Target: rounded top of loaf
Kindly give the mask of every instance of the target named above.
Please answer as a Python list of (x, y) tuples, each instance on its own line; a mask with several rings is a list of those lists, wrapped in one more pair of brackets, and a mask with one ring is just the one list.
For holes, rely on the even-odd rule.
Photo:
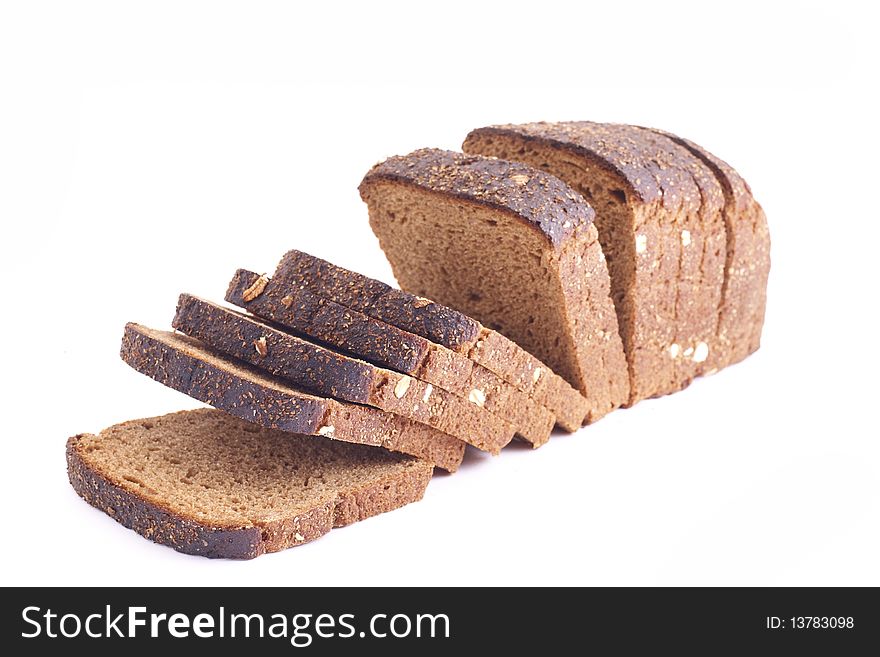
[(752, 195), (751, 189), (748, 184), (731, 165), (692, 141), (668, 133), (664, 133), (672, 139), (686, 147), (706, 164), (715, 174), (726, 194), (730, 197), (734, 210), (743, 213), (757, 204)]
[(619, 177), (638, 201), (645, 203), (660, 203), (667, 208), (684, 204), (698, 208), (705, 196), (722, 196), (717, 182), (711, 179), (711, 171), (701, 170), (702, 165), (687, 148), (664, 136), (650, 130), (630, 125), (581, 121), (567, 122), (539, 122), (515, 125), (505, 124), (476, 129), (469, 134), (465, 141), (465, 150), (469, 141), (493, 136), (512, 137), (529, 142), (543, 143), (587, 159), (592, 163)]
[(415, 151), (407, 155), (392, 157), (374, 166), (364, 178), (359, 188), (363, 199), (367, 201), (368, 189), (376, 182), (387, 181), (417, 187), (429, 192), (443, 195), (486, 206), (517, 217), (537, 229), (555, 246), (561, 245), (566, 239), (578, 235), (594, 221), (594, 210), (581, 195), (558, 178), (526, 164), (477, 155), (469, 155), (458, 152), (427, 148)]

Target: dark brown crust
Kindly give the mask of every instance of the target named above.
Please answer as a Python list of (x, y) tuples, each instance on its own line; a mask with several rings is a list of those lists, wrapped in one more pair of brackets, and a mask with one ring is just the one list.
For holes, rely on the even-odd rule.
[[(134, 369), (167, 386), (233, 415), (265, 427), (309, 435), (316, 434), (328, 409), (326, 400), (279, 386), (273, 387), (254, 382), (201, 360), (197, 353), (187, 353), (148, 334), (153, 332), (135, 324), (128, 324), (125, 328), (120, 355), (124, 361)], [(196, 349), (207, 349), (187, 337)], [(224, 359), (218, 352), (215, 357)], [(261, 378), (265, 376), (254, 373)]]
[(351, 310), (302, 288), (298, 288), (283, 281), (269, 280), (262, 292), (249, 301), (245, 301), (244, 294), (260, 276), (240, 268), (231, 281), (226, 294), (226, 300), (259, 316), (282, 325), (294, 331), (379, 365), (409, 374), (416, 374), (426, 358), (429, 346), (425, 339), (405, 332)]
[(407, 155), (392, 157), (374, 166), (366, 175), (359, 188), (362, 197), (366, 202), (371, 186), (387, 182), (409, 185), (434, 193), (489, 207), (506, 213), (536, 228), (556, 247), (591, 224), (595, 216), (591, 207), (584, 202), (581, 196), (558, 178), (522, 163), (435, 149), (421, 149)]
[(510, 124), (490, 126), (470, 131), (464, 142), (464, 150), (468, 150), (469, 141), (480, 136), (505, 136), (519, 138), (527, 142), (543, 143), (590, 160), (596, 165), (622, 178), (628, 185), (628, 190), (644, 203), (657, 202), (664, 196), (662, 188), (656, 178), (657, 167), (646, 156), (642, 145), (632, 138), (620, 139), (620, 135), (604, 133), (606, 129), (615, 125), (589, 122), (571, 122), (557, 123), (538, 122), (528, 124), (514, 125)]
[[(313, 396), (295, 389), (245, 363), (236, 362), (186, 336), (157, 331), (131, 323), (126, 326), (121, 349), (121, 358), (134, 369), (157, 381), (237, 417), (264, 427), (308, 435), (319, 435), (346, 442), (377, 445), (420, 458), (452, 472), (460, 465), (464, 452), (464, 443), (453, 437), (422, 424), (375, 409)], [(218, 365), (206, 361), (204, 354), (209, 355)]]
[(374, 367), (366, 363), (337, 353), (331, 350), (277, 329), (241, 313), (186, 294), (181, 293), (172, 327), (230, 356), (235, 357), (290, 381), (297, 386), (321, 395), (334, 397), (357, 403), (369, 403)]
[(747, 183), (732, 166), (692, 141), (658, 129), (646, 128), (669, 138), (686, 148), (712, 170), (723, 189), (736, 211), (741, 212), (748, 211), (755, 202)]
[(94, 507), (101, 510), (126, 527), (157, 543), (165, 545), (183, 553), (213, 558), (252, 559), (264, 552), (259, 527), (223, 528), (210, 527), (178, 516), (122, 488), (87, 466), (77, 448), (83, 435), (68, 438), (66, 450), (69, 481), (77, 494)]
[(465, 138), (464, 149), (469, 150), (468, 145), (472, 138), (483, 136), (505, 136), (545, 145), (568, 152), (620, 177), (637, 200), (647, 204), (659, 202), (665, 207), (674, 208), (683, 203), (698, 210), (701, 204), (701, 195), (697, 189), (698, 182), (683, 172), (695, 173), (690, 155), (685, 149), (663, 147), (656, 139), (657, 133), (634, 126), (623, 124), (599, 123), (584, 121), (554, 123), (542, 122), (518, 125), (497, 125), (474, 130)]
[(325, 298), (462, 353), (475, 343), (482, 327), (479, 322), (458, 311), (393, 288), (382, 282), (343, 268), (321, 259), (296, 250), (291, 250), (284, 255), (277, 268), (273, 278), (308, 287)]

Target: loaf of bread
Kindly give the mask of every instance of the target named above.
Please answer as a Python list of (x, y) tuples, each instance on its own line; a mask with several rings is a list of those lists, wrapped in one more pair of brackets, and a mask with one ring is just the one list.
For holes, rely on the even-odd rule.
[(371, 406), (423, 423), (486, 451), (497, 452), (514, 437), (514, 428), (501, 418), (479, 407), (419, 379), (375, 366), (298, 337), (238, 312), (183, 293), (179, 298), (176, 315), (172, 323), (174, 328), (225, 354), (286, 380), (296, 387), (323, 396)]
[(427, 148), (376, 164), (359, 184), (372, 227), (402, 290), (293, 249), (285, 254), (272, 277), (239, 269), (228, 286), (225, 299), (247, 313), (183, 293), (169, 332), (126, 324), (120, 354), (128, 365), (156, 381), (215, 407), (132, 421), (67, 440), (69, 482), (84, 500), (149, 539), (195, 556), (244, 559), (308, 542), (332, 529), (420, 500), (436, 466), (453, 473), (462, 463), (467, 444), (496, 455), (516, 436), (538, 447), (547, 441), (555, 424), (571, 432), (619, 407), (682, 389), (694, 379), (739, 361), (758, 349), (764, 317), (770, 241), (765, 215), (744, 180), (725, 162), (690, 141), (660, 130), (628, 125), (572, 122), (490, 126), (469, 133), (461, 153)]
[(588, 419), (595, 420), (629, 400), (627, 368), (610, 291), (606, 263), (593, 221), (595, 213), (583, 197), (557, 178), (524, 164), (425, 148), (403, 157), (394, 157), (373, 167), (360, 185), (361, 196), (368, 205), (370, 223), (402, 289), (462, 311), (510, 339), (548, 365), (588, 399)]
[(373, 448), (266, 429), (210, 408), (121, 423), (94, 435), (82, 433), (67, 440), (68, 477), (74, 489), (88, 503), (144, 537), (184, 553), (214, 558), (246, 559), (310, 542), (336, 527), (342, 527), (421, 499), (432, 474), (432, 466), (424, 461)]
[(510, 422), (520, 437), (537, 447), (548, 441), (555, 422), (553, 414), (528, 396), (465, 356), (425, 339), (330, 301), (298, 286), (244, 270), (238, 270), (229, 285), (226, 300), (264, 319), (274, 322), (310, 339), (320, 341), (360, 358), (419, 379), (479, 406)]
[(570, 432), (580, 428), (589, 413), (588, 400), (541, 361), (501, 334), (485, 327), (476, 320), (454, 309), (431, 300), (413, 295), (378, 281), (297, 250), (291, 250), (284, 255), (273, 277), (310, 290), (331, 301), (432, 341), (464, 355), (530, 396), (553, 413), (559, 426)]
[(125, 329), (121, 350), (122, 359), (134, 369), (167, 386), (233, 415), (263, 427), (380, 447), (418, 457), (449, 471), (455, 471), (463, 459), (465, 443), (424, 424), (368, 407), (310, 395), (248, 365), (228, 358), (207, 346), (184, 335), (151, 329), (135, 324), (128, 324)]
[(762, 213), (734, 171), (691, 143), (657, 131), (626, 125), (573, 122), (494, 126), (473, 131), (464, 142), (464, 151), (526, 162), (550, 172), (572, 185), (594, 206), (600, 243), (608, 259), (612, 292), (630, 372), (630, 402), (679, 390), (700, 374), (711, 373), (756, 349), (761, 329), (769, 256), (769, 239)]

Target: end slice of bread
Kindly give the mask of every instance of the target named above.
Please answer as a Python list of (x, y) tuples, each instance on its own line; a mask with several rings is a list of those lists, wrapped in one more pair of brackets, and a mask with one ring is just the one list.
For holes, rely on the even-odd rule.
[(246, 559), (310, 542), (331, 530), (420, 500), (432, 475), (432, 466), (426, 462), (377, 449), (266, 429), (214, 409), (202, 409), (121, 423), (96, 434), (80, 434), (67, 440), (68, 475), (71, 485), (85, 501), (146, 538), (188, 554), (217, 558)]

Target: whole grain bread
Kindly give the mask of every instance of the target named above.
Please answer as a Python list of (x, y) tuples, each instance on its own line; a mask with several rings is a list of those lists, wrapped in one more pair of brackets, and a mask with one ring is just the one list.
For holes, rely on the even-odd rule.
[(121, 358), (134, 369), (167, 386), (233, 415), (264, 427), (296, 433), (376, 446), (418, 457), (449, 471), (455, 471), (463, 459), (465, 443), (424, 424), (368, 407), (315, 396), (300, 391), (253, 367), (226, 357), (196, 340), (180, 334), (156, 330), (131, 323), (126, 325), (121, 348)]
[(188, 554), (214, 558), (246, 559), (310, 542), (331, 530), (420, 500), (433, 472), (431, 464), (382, 450), (266, 429), (214, 409), (202, 409), (121, 423), (94, 435), (82, 433), (67, 440), (68, 477), (74, 489), (85, 501), (146, 538)]
[(514, 428), (509, 423), (479, 407), (421, 380), (344, 355), (269, 325), (253, 317), (183, 293), (179, 299), (176, 314), (172, 324), (174, 328), (229, 356), (241, 360), (288, 381), (296, 387), (324, 396), (372, 406), (428, 425), (484, 450), (496, 453), (514, 437)]
[(666, 132), (655, 130), (687, 148), (713, 172), (720, 183), (725, 197), (724, 217), (726, 233), (725, 277), (719, 314), (718, 339), (720, 346), (708, 359), (711, 369), (719, 369), (742, 360), (759, 348), (766, 304), (766, 290), (770, 267), (770, 237), (766, 217), (760, 204), (755, 200), (747, 183), (728, 163), (691, 141)]
[(726, 240), (723, 217), (723, 195), (720, 184), (709, 169), (686, 148), (658, 133), (632, 126), (581, 122), (492, 126), (468, 134), (463, 147), (467, 152), (519, 160), (546, 170), (571, 184), (596, 208), (599, 239), (608, 262), (614, 301), (630, 374), (630, 404), (647, 397), (671, 393), (688, 385), (695, 377), (713, 369), (708, 357), (723, 347), (716, 338), (724, 275)]
[(541, 361), (501, 334), (485, 327), (478, 321), (458, 311), (433, 301), (409, 293), (297, 250), (291, 250), (284, 255), (272, 278), (304, 287), (323, 297), (396, 327), (423, 337), (464, 355), (497, 375), (547, 408), (555, 415), (557, 425), (568, 431), (574, 431), (582, 425), (589, 412), (589, 401)]
[(368, 205), (371, 224), (403, 290), (432, 299), (463, 312), (510, 339), (548, 365), (588, 398), (588, 419), (595, 420), (628, 400), (629, 386), (625, 360), (610, 292), (607, 268), (593, 223), (594, 211), (580, 195), (560, 180), (524, 164), (425, 148), (403, 157), (393, 157), (373, 167), (360, 185), (361, 196)]
[[(536, 447), (544, 444), (549, 438), (556, 419), (550, 411), (488, 370), (459, 353), (323, 298), (299, 286), (241, 269), (236, 272), (227, 290), (226, 301), (243, 308), (257, 316), (275, 323), (313, 340), (319, 341), (363, 359), (414, 377), (477, 405), (510, 422), (519, 436)], [(400, 354), (416, 356), (400, 358)]]

